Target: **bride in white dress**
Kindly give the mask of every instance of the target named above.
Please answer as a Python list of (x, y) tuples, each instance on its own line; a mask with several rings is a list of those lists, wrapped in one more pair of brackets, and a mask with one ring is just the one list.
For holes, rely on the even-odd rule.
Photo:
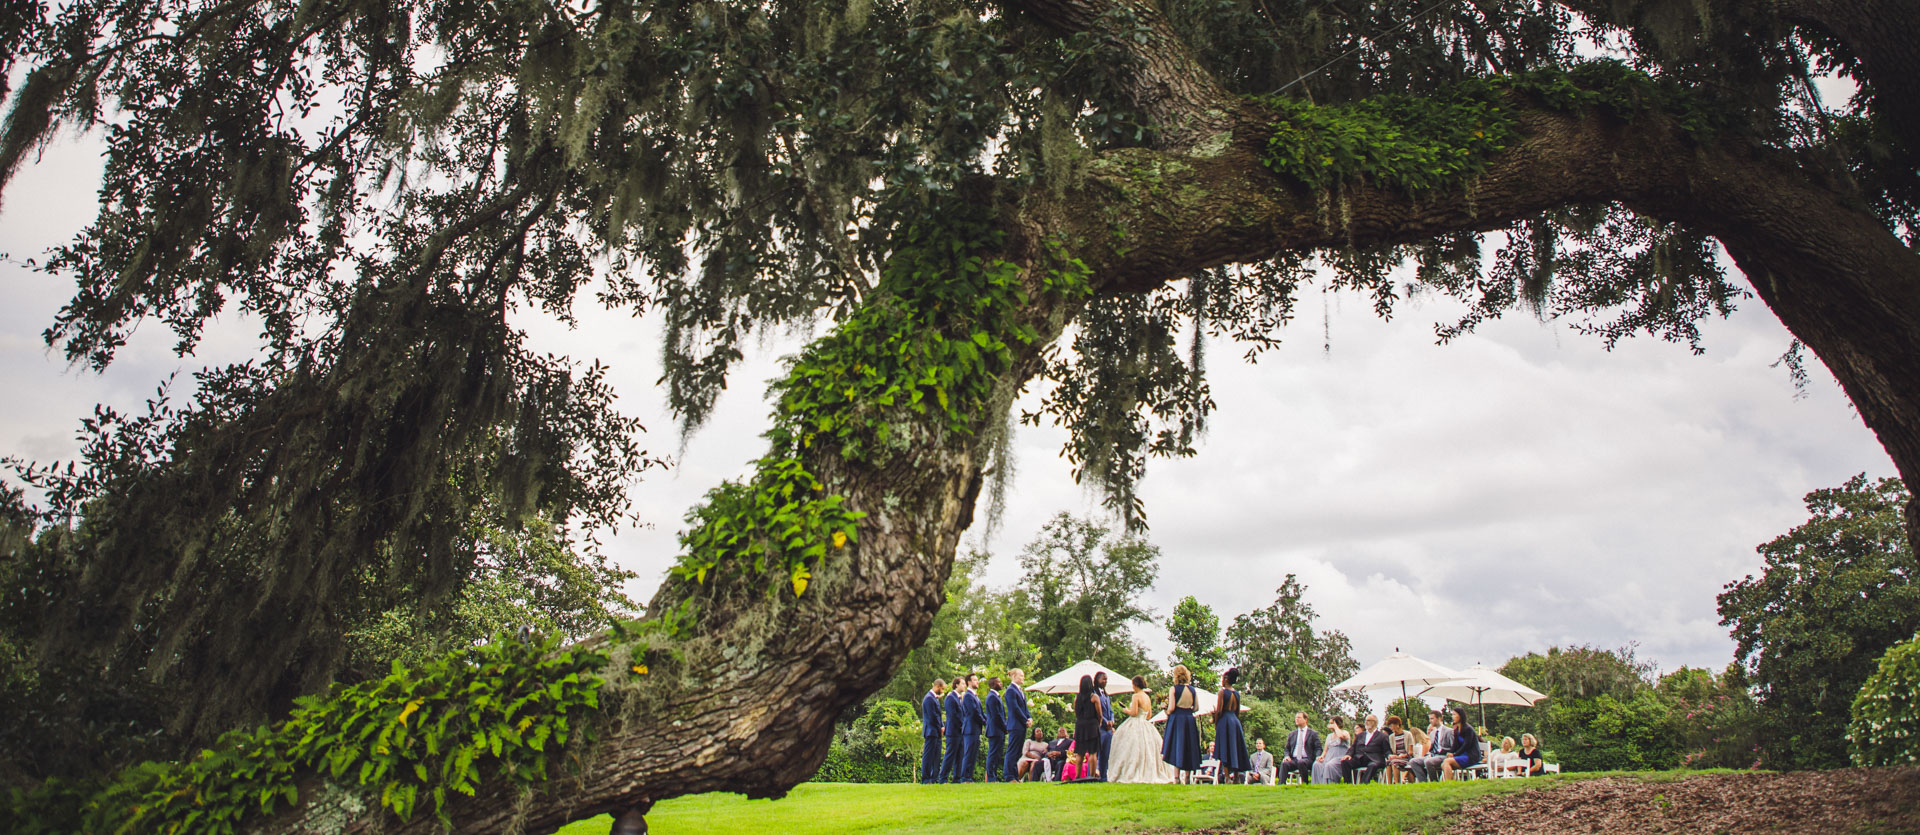
[(1136, 676), (1132, 679), (1133, 691), (1130, 704), (1123, 710), (1127, 717), (1113, 733), (1110, 751), (1109, 782), (1167, 784), (1172, 783), (1175, 776), (1174, 769), (1162, 759), (1162, 737), (1151, 721), (1153, 705), (1143, 677)]

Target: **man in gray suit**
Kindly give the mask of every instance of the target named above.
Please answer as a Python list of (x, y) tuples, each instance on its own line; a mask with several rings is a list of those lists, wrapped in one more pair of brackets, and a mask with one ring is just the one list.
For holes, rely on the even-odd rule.
[(1437, 780), (1441, 772), (1441, 762), (1452, 753), (1454, 741), (1452, 728), (1443, 722), (1440, 710), (1429, 710), (1430, 722), (1428, 730), (1429, 742), (1427, 756), (1409, 758), (1409, 769), (1415, 782), (1425, 782)]
[(1245, 773), (1245, 783), (1250, 784), (1265, 784), (1269, 778), (1269, 773), (1274, 771), (1274, 762), (1273, 755), (1268, 751), (1263, 739), (1256, 739), (1254, 752), (1250, 757), (1251, 770)]

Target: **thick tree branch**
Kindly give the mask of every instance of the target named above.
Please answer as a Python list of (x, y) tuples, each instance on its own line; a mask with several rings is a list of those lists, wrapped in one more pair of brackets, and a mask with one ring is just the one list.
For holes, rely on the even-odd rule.
[(1875, 93), (1874, 107), (1910, 153), (1920, 153), (1920, 4), (1909, 0), (1779, 0), (1776, 10), (1783, 20), (1829, 33), (1857, 56)]
[(1230, 129), (1241, 106), (1198, 61), (1194, 54), (1172, 29), (1156, 5), (1146, 0), (1012, 0), (1011, 7), (1025, 11), (1061, 33), (1087, 33), (1129, 59), (1112, 70), (1130, 102), (1156, 128), (1155, 141), (1157, 148), (1188, 148)]

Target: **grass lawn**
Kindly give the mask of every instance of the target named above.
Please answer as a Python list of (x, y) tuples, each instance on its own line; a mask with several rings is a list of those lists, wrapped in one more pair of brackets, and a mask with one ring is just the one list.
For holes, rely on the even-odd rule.
[[(674, 799), (657, 804), (647, 817), (652, 835), (747, 833), (970, 833), (985, 831), (1057, 833), (1104, 832), (1157, 832), (1217, 829), (1270, 833), (1396, 833), (1442, 827), (1443, 815), (1471, 799), (1599, 775), (1580, 774), (1539, 778), (1383, 786), (1159, 786), (1094, 784), (934, 785), (803, 783), (782, 800), (749, 800), (737, 795), (719, 793)], [(603, 816), (565, 826), (558, 835), (606, 835), (612, 818)]]

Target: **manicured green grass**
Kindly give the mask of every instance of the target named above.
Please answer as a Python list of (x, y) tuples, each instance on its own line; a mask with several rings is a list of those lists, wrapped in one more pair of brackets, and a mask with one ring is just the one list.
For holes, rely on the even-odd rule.
[[(669, 800), (656, 805), (646, 818), (653, 835), (750, 833), (969, 833), (1000, 831), (1015, 833), (1162, 832), (1218, 829), (1268, 833), (1397, 833), (1443, 827), (1443, 816), (1471, 799), (1597, 775), (1568, 775), (1542, 778), (1387, 786), (1156, 786), (1093, 784), (1044, 784), (932, 786), (811, 783), (798, 786), (785, 799), (769, 801), (719, 793)], [(612, 820), (604, 816), (568, 825), (558, 835), (606, 835)]]

